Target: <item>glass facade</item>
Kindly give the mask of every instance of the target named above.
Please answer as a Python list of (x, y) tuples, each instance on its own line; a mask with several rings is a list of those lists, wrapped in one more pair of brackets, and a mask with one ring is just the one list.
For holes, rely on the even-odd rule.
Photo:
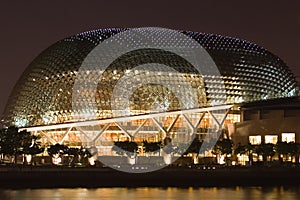
[[(268, 99), (287, 97), (296, 95), (297, 88), (295, 79), (289, 69), (283, 61), (265, 49), (254, 44), (243, 40), (217, 35), (186, 31), (178, 31), (198, 42), (209, 54), (216, 64), (220, 72), (220, 78), (210, 74), (200, 74), (186, 61), (175, 54), (160, 49), (145, 49), (129, 52), (119, 58), (109, 66), (103, 74), (102, 78), (98, 83), (95, 101), (98, 109), (91, 111), (79, 106), (75, 108), (72, 105), (73, 86), (78, 73), (79, 68), (86, 57), (97, 45), (114, 35), (128, 29), (102, 29), (85, 32), (62, 40), (49, 47), (36, 58), (25, 71), (13, 90), (5, 111), (4, 121), (9, 125), (15, 125), (19, 127), (38, 126), (53, 124), (61, 124), (75, 121), (78, 113), (95, 114), (96, 119), (105, 119), (113, 117), (111, 109), (111, 98), (114, 87), (120, 78), (128, 73), (137, 74), (136, 77), (140, 79), (165, 80), (168, 85), (178, 90), (188, 84), (192, 87), (193, 92), (197, 94), (198, 106), (203, 107), (210, 105), (210, 99), (225, 99), (224, 104), (230, 104)], [(175, 111), (181, 108), (173, 92), (161, 85), (150, 85), (141, 86), (134, 91), (130, 99), (130, 108), (133, 115), (148, 114), (152, 109), (162, 111)], [(159, 66), (153, 71), (142, 70), (136, 73), (132, 68), (146, 63), (160, 63), (168, 66), (180, 72), (184, 80), (168, 71), (160, 70)], [(97, 68), (83, 72), (87, 75), (100, 73)], [(225, 86), (225, 91), (219, 88), (220, 80)], [(86, 91), (85, 95), (89, 95), (91, 91)], [(97, 61), (101, 56), (93, 58)], [(75, 102), (79, 105), (84, 102)]]

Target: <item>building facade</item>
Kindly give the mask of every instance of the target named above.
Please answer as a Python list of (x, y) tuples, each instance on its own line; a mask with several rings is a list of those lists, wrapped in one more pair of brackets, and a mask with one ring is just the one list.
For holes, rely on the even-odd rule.
[(258, 101), (254, 103), (248, 103), (241, 106), (241, 121), (235, 124), (233, 138), (236, 142), (241, 142), (243, 145), (249, 142), (253, 144), (270, 143), (276, 144), (277, 141), (290, 142), (295, 142), (300, 143), (300, 137), (299, 133), (300, 129), (299, 123), (300, 117), (300, 104), (299, 97), (289, 97), (291, 98), (276, 99), (265, 101)]
[[(196, 134), (203, 138), (208, 135), (223, 132), (234, 139), (244, 142), (248, 139), (250, 135), (263, 134), (263, 135), (295, 132), (288, 129), (280, 129), (279, 124), (286, 126), (293, 126), (296, 122), (284, 122), (286, 116), (292, 116), (295, 111), (291, 110), (287, 111), (275, 110), (268, 113), (260, 109), (256, 110), (246, 106), (270, 100), (295, 97), (298, 90), (295, 78), (290, 70), (282, 60), (262, 47), (244, 40), (224, 36), (187, 31), (176, 31), (200, 44), (211, 57), (218, 69), (219, 76), (207, 72), (202, 74), (195, 70), (191, 64), (174, 53), (159, 49), (146, 48), (126, 53), (113, 62), (104, 72), (95, 67), (81, 72), (84, 80), (102, 75), (97, 84), (97, 90), (92, 103), (96, 105), (96, 110), (86, 106), (92, 92), (88, 88), (79, 94), (81, 98), (74, 101), (74, 85), (79, 73), (80, 67), (91, 51), (98, 45), (117, 35), (131, 29), (102, 29), (85, 32), (67, 38), (57, 42), (40, 54), (29, 66), (23, 74), (13, 90), (6, 108), (2, 122), (8, 126), (13, 125), (42, 136), (42, 141), (45, 145), (58, 143), (75, 146), (97, 147), (99, 155), (112, 155), (111, 148), (114, 141), (133, 140), (137, 142), (147, 141), (160, 141), (167, 137), (171, 137), (174, 143), (187, 142)], [(161, 84), (147, 84), (136, 88), (129, 98), (130, 114), (115, 117), (112, 98), (114, 89), (117, 84), (127, 73), (139, 79), (168, 83), (168, 88)], [(261, 131), (269, 117), (273, 119), (269, 124), (278, 123), (273, 132)], [(158, 63), (157, 67), (151, 70), (143, 69), (137, 71), (133, 68), (148, 63)], [(181, 91), (184, 100), (189, 106), (182, 108), (173, 91)], [(191, 105), (188, 98), (191, 91), (196, 95), (197, 107)], [(169, 70), (161, 70), (160, 64), (164, 64), (181, 73), (180, 77)], [(103, 55), (99, 55), (92, 58), (96, 61), (100, 61)], [(219, 102), (216, 106), (212, 106), (212, 100)], [(187, 90), (181, 89), (187, 85), (192, 86)], [(126, 94), (127, 85), (122, 86)], [(220, 88), (221, 83), (224, 87)]]

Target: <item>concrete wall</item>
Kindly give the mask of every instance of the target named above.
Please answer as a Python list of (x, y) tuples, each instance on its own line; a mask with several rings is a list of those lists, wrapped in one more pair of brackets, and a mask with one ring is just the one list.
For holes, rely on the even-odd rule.
[(278, 135), (278, 140), (281, 140), (281, 133), (295, 133), (296, 137), (296, 142), (300, 143), (300, 116), (296, 117), (289, 117), (285, 118), (280, 115), (282, 117), (279, 117), (273, 113), (274, 114), (273, 119), (270, 119), (250, 120), (234, 124), (234, 134), (231, 136), (234, 143), (237, 144), (240, 142), (243, 144), (247, 144), (248, 142), (248, 137), (253, 135), (261, 135), (263, 140), (265, 135)]

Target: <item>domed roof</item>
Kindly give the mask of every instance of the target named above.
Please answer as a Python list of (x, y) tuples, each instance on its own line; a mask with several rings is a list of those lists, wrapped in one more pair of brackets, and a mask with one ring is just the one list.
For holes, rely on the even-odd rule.
[[(62, 40), (49, 47), (34, 60), (25, 71), (17, 83), (11, 95), (5, 110), (5, 120), (11, 124), (19, 127), (63, 123), (76, 120), (76, 115), (93, 112), (93, 117), (99, 119), (115, 117), (112, 112), (111, 101), (114, 87), (120, 78), (134, 67), (148, 63), (162, 63), (177, 70), (186, 78), (186, 83), (176, 76), (170, 75), (170, 71), (160, 70), (160, 66), (138, 75), (140, 79), (168, 80), (168, 84), (179, 87), (189, 83), (196, 94), (199, 107), (209, 105), (210, 99), (223, 99), (225, 104), (229, 104), (295, 96), (297, 88), (295, 78), (284, 62), (276, 56), (259, 46), (243, 40), (218, 35), (186, 31), (177, 31), (199, 43), (209, 54), (215, 63), (220, 73), (217, 78), (208, 74), (201, 74), (192, 68), (190, 63), (173, 53), (159, 49), (145, 48), (138, 51), (131, 51), (116, 59), (107, 70), (101, 72), (103, 76), (97, 84), (97, 91), (94, 99), (97, 109), (90, 110), (86, 107), (79, 105), (88, 103), (84, 98), (74, 103), (74, 84), (78, 75), (79, 69), (88, 55), (96, 46), (117, 34), (131, 29), (111, 28), (113, 29), (102, 29), (84, 32)], [(168, 111), (180, 109), (180, 103), (173, 91), (159, 84), (148, 84), (135, 89), (130, 97), (130, 107), (132, 115), (147, 114), (153, 110)], [(218, 87), (218, 78), (222, 80), (224, 90)], [(85, 71), (86, 74), (94, 74), (98, 73), (96, 69), (91, 71)], [(92, 59), (99, 61), (100, 56)], [(89, 96), (88, 91), (82, 96)]]

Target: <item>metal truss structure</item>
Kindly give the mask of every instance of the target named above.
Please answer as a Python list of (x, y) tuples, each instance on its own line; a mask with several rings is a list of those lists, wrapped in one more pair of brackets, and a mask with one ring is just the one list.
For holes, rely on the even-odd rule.
[(65, 144), (69, 146), (78, 146), (91, 147), (96, 146), (101, 155), (101, 149), (108, 149), (112, 147), (114, 141), (125, 140), (140, 142), (144, 140), (159, 141), (166, 137), (172, 137), (175, 143), (185, 142), (191, 139), (191, 137), (197, 134), (201, 135), (214, 134), (217, 138), (225, 124), (225, 121), (234, 105), (221, 105), (223, 106), (218, 106), (203, 108), (183, 110), (134, 116), (107, 119), (87, 121), (41, 126), (22, 128), (19, 131), (26, 130), (36, 135), (40, 135), (44, 144)]

